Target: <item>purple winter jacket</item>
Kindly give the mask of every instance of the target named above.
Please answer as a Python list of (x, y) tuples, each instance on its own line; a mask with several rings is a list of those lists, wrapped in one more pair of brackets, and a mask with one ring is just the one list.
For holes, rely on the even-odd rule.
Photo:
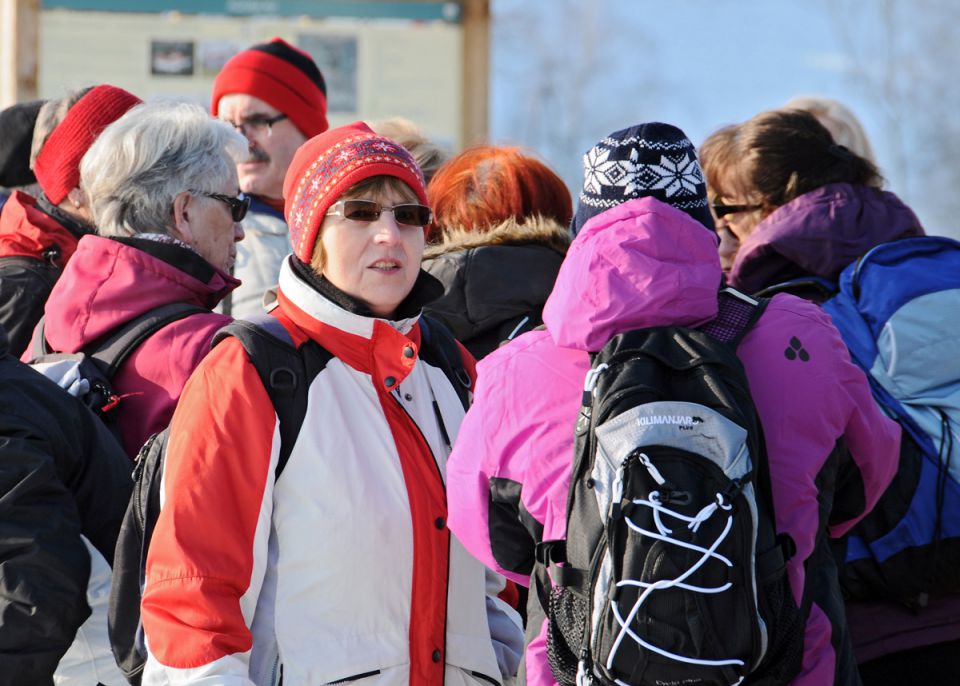
[[(543, 540), (563, 538), (575, 422), (589, 360), (587, 351), (598, 351), (611, 336), (634, 328), (674, 324), (697, 326), (715, 317), (721, 273), (715, 236), (682, 212), (650, 197), (628, 201), (593, 218), (573, 242), (543, 313), (547, 330), (527, 333), (479, 362), (475, 400), (463, 423), (447, 467), (450, 528), (478, 559), (525, 586), (530, 578), (503, 567), (504, 551), (517, 541), (490, 540), (496, 509), (489, 507), (493, 482), (518, 484), (520, 517), (530, 516), (543, 526)], [(818, 531), (828, 528), (831, 535), (842, 535), (872, 507), (896, 470), (900, 428), (876, 410), (863, 373), (853, 365), (839, 335), (818, 307), (789, 295), (777, 295), (738, 348), (766, 435), (778, 529), (793, 536), (798, 552), (789, 564), (789, 579), (798, 604), (806, 588), (804, 564), (813, 550)], [(806, 629), (803, 671), (793, 684), (815, 686), (834, 682), (836, 659), (831, 643), (831, 619), (814, 604)], [(526, 673), (529, 686), (553, 685), (542, 631), (526, 648)], [(800, 340), (810, 360), (788, 359), (784, 354), (794, 336)], [(850, 454), (839, 464), (827, 460), (840, 436), (845, 438)], [(818, 483), (836, 491), (820, 510)], [(841, 500), (845, 507), (832, 509)]]
[[(876, 245), (901, 238), (925, 235), (915, 214), (893, 194), (869, 187), (846, 184), (831, 184), (802, 195), (778, 209), (762, 221), (740, 249), (729, 276), (730, 285), (751, 293), (799, 276), (816, 275), (834, 281), (844, 268)], [(862, 663), (891, 653), (960, 639), (960, 596), (930, 598), (928, 607), (914, 612), (895, 602), (869, 601), (848, 602), (845, 609), (857, 662)]]
[(728, 284), (746, 293), (755, 293), (764, 288), (795, 278), (814, 275), (835, 281), (843, 269), (876, 245), (900, 238), (925, 235), (920, 223), (914, 212), (892, 193), (867, 186), (841, 183), (827, 185), (802, 195), (777, 209), (758, 224), (754, 231), (740, 247), (728, 277)]
[[(76, 352), (128, 321), (154, 308), (171, 303), (185, 303), (211, 309), (239, 284), (238, 280), (217, 269), (188, 249), (138, 238), (114, 239), (90, 235), (82, 238), (73, 257), (50, 294), (45, 307), (45, 335), (53, 349), (62, 352)], [(133, 459), (147, 438), (167, 426), (187, 378), (210, 349), (213, 335), (233, 318), (212, 312), (188, 315), (160, 329), (137, 348), (119, 369), (113, 381), (114, 388), (122, 399), (117, 409), (125, 452)]]

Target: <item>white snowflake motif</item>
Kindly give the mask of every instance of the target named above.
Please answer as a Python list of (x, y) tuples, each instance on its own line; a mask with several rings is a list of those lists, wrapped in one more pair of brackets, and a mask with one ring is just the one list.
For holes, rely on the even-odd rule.
[(584, 157), (584, 167), (585, 171), (584, 190), (590, 193), (601, 194), (604, 186), (617, 186), (624, 187), (624, 196), (635, 190), (635, 180), (637, 153), (636, 149), (631, 149), (630, 160), (609, 160), (611, 149), (597, 146), (588, 151)]
[(384, 152), (395, 152), (396, 148), (392, 145), (386, 142), (382, 141), (377, 141), (371, 146), (375, 149)]
[(648, 169), (659, 177), (658, 181), (650, 186), (652, 189), (664, 189), (668, 198), (677, 195), (697, 195), (697, 190), (696, 186), (703, 183), (703, 176), (696, 159), (684, 154), (682, 158), (673, 158), (666, 156), (662, 156), (659, 165), (649, 165)]
[(335, 156), (334, 161), (337, 163), (343, 163), (349, 160), (351, 156), (351, 151), (345, 149), (343, 150)]
[(296, 210), (294, 217), (294, 221), (295, 225), (301, 225), (303, 220), (303, 210)]
[(319, 190), (321, 183), (321, 178), (317, 177), (313, 179), (310, 185), (310, 191), (315, 193)]

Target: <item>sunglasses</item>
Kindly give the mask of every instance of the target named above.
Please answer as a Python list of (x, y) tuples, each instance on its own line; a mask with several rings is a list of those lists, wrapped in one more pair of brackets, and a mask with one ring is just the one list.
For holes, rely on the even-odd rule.
[(718, 202), (714, 202), (711, 206), (715, 215), (718, 219), (730, 214), (753, 211), (761, 209), (763, 205), (755, 205), (737, 204), (729, 205)]
[(230, 208), (232, 219), (236, 222), (242, 221), (248, 212), (251, 202), (251, 197), (240, 191), (237, 197), (233, 197), (221, 194), (197, 191), (192, 191), (197, 195), (211, 198), (227, 204)]
[(426, 206), (414, 203), (385, 206), (375, 201), (359, 199), (337, 201), (325, 214), (329, 215), (340, 216), (353, 221), (364, 222), (372, 222), (379, 219), (383, 211), (391, 211), (397, 223), (411, 226), (422, 227), (432, 223), (432, 210)]

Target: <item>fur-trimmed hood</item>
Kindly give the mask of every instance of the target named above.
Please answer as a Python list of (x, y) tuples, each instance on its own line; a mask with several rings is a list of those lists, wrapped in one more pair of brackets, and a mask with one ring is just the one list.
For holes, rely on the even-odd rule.
[(571, 241), (568, 228), (551, 219), (536, 215), (527, 219), (521, 224), (515, 218), (511, 218), (485, 232), (481, 232), (460, 228), (445, 228), (443, 242), (427, 246), (424, 255), (424, 260), (435, 258), (448, 253), (486, 246), (499, 245), (542, 245), (554, 250), (562, 255), (566, 253)]
[(428, 248), (423, 267), (443, 283), (444, 295), (426, 307), (425, 311), (444, 322), (475, 357), (481, 358), (497, 347), (501, 342), (540, 324), (543, 305), (550, 293), (570, 241), (567, 229), (554, 221), (537, 217), (520, 224), (514, 220), (508, 221), (483, 234), (464, 231), (448, 232), (445, 243)]

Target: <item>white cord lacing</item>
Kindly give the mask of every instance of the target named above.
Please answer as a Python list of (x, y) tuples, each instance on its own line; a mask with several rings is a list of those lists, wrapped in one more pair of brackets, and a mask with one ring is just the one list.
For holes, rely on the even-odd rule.
[[(699, 659), (676, 654), (649, 643), (633, 631), (630, 626), (642, 606), (655, 591), (676, 588), (691, 592), (714, 594), (728, 590), (733, 584), (728, 582), (718, 587), (704, 587), (683, 583), (710, 559), (714, 558), (728, 567), (734, 567), (729, 559), (715, 551), (728, 535), (733, 523), (732, 506), (726, 502), (722, 494), (717, 493), (715, 501), (704, 507), (694, 516), (690, 517), (666, 507), (661, 503), (659, 491), (652, 491), (647, 499), (633, 499), (632, 504), (651, 508), (657, 532), (649, 531), (639, 526), (628, 515), (623, 518), (630, 529), (648, 537), (701, 553), (701, 558), (676, 579), (664, 579), (652, 583), (633, 580), (624, 580), (617, 583), (617, 588), (632, 586), (646, 589), (639, 596), (624, 620), (617, 601), (612, 601), (611, 608), (621, 628), (612, 646), (607, 663), (607, 669), (612, 670), (618, 649), (627, 635), (644, 648), (673, 660), (690, 664), (709, 666), (745, 665), (740, 659), (712, 660)], [(664, 524), (662, 514), (686, 523), (688, 529), (694, 532), (718, 511), (728, 512), (727, 521), (723, 530), (709, 548), (696, 545), (672, 538), (673, 530)], [(619, 503), (622, 498), (623, 484), (623, 465), (616, 474), (612, 491), (613, 503)], [(657, 483), (662, 485), (666, 482), (647, 456), (641, 453), (640, 460)], [(614, 680), (622, 686), (631, 686), (620, 680)]]

